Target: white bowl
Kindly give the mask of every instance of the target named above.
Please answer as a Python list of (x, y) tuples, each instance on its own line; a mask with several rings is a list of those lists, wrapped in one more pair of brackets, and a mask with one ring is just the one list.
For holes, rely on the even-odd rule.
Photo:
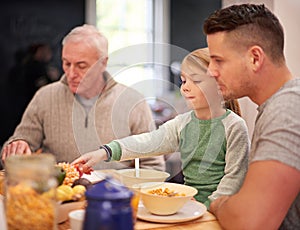
[(86, 204), (86, 203), (85, 199), (84, 201), (70, 202), (62, 204), (58, 204), (57, 215), (57, 223), (61, 223), (66, 221), (68, 219), (68, 215), (71, 211), (85, 208)]
[[(147, 182), (149, 183), (144, 183), (134, 186), (139, 187), (139, 191), (143, 204), (148, 211), (153, 214), (160, 215), (170, 215), (174, 214), (181, 209), (186, 202), (191, 199), (195, 195), (199, 192), (193, 187), (181, 184), (165, 182)], [(163, 190), (167, 188), (176, 193), (178, 193), (178, 196), (166, 196), (150, 194), (149, 191), (160, 188)]]
[(83, 228), (83, 224), (85, 216), (85, 210), (83, 209), (79, 209), (77, 210), (72, 211), (69, 213), (69, 217), (71, 230), (82, 230)]
[(132, 187), (133, 185), (148, 182), (162, 182), (166, 180), (170, 175), (169, 173), (161, 171), (149, 169), (139, 169), (139, 177), (136, 177), (135, 169), (121, 169), (116, 171), (119, 173), (120, 180), (124, 185), (128, 187)]

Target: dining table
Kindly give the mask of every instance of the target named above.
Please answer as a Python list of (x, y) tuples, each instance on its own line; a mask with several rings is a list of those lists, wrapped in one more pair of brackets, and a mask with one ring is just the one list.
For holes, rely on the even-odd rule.
[[(156, 223), (145, 221), (138, 219), (137, 220), (134, 226), (134, 230), (152, 230), (150, 229), (157, 230), (165, 230), (169, 229), (176, 230), (220, 230), (222, 229), (215, 216), (211, 213), (207, 211), (206, 211), (203, 216), (202, 216), (197, 219), (185, 222), (175, 223)], [(65, 222), (58, 224), (58, 230), (71, 230), (70, 228), (70, 224), (69, 220), (66, 220)]]
[[(220, 230), (222, 229), (217, 219), (213, 214), (206, 210), (203, 214), (197, 218), (192, 220), (184, 221), (177, 222), (175, 221), (171, 223), (164, 223), (148, 221), (141, 219), (137, 218), (137, 219), (134, 225), (134, 230), (146, 230), (150, 229), (157, 230), (165, 230), (169, 229), (176, 230), (213, 230)], [(116, 170), (108, 169), (110, 170), (101, 170), (97, 172), (96, 177), (86, 177), (93, 181), (102, 180), (101, 175), (100, 178), (98, 173), (103, 176), (109, 175), (118, 180), (120, 180), (119, 175)], [(71, 230), (70, 225), (69, 218), (67, 220), (59, 224), (57, 228), (59, 230)]]
[[(183, 221), (178, 222), (174, 221), (170, 223), (154, 221), (148, 221), (138, 218), (136, 220), (134, 226), (134, 230), (145, 230), (149, 229), (158, 230), (164, 230), (168, 229), (177, 230), (214, 230), (220, 230), (222, 229), (218, 221), (214, 215), (205, 209), (201, 216), (198, 217), (191, 220)], [(70, 220), (66, 217), (64, 221), (60, 221), (57, 225), (57, 230), (71, 230), (70, 224)], [(101, 174), (109, 174), (117, 179), (118, 175), (117, 175), (115, 170), (106, 170), (101, 172)], [(85, 205), (80, 204), (80, 209), (84, 209), (86, 207), (86, 203)], [(0, 178), (4, 178), (4, 173), (2, 173)], [(102, 178), (95, 178), (100, 180)]]

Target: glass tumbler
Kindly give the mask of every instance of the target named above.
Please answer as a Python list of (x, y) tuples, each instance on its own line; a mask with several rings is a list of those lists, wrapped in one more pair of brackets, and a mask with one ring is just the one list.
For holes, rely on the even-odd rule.
[(49, 230), (56, 229), (56, 204), (55, 189), (57, 186), (57, 181), (54, 168), (55, 162), (54, 156), (50, 154), (34, 154), (32, 155), (17, 155), (7, 158), (5, 162), (5, 194), (4, 199), (7, 227), (8, 230), (15, 230), (19, 229), (26, 230)]

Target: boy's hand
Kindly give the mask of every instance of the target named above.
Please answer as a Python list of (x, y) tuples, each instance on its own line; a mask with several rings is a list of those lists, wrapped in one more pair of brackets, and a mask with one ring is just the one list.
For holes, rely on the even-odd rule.
[(98, 150), (90, 152), (84, 154), (80, 157), (74, 160), (71, 164), (74, 165), (78, 165), (78, 170), (82, 171), (81, 172), (81, 173), (90, 174), (93, 170), (93, 168), (92, 167), (101, 161), (106, 160), (107, 158), (106, 151), (103, 149), (98, 149)]

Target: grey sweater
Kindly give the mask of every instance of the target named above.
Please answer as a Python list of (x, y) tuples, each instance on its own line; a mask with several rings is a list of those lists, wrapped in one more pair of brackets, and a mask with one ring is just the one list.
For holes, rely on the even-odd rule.
[[(96, 150), (100, 145), (105, 144), (115, 139), (124, 137), (149, 131), (155, 127), (151, 111), (146, 101), (137, 91), (116, 82), (112, 78), (106, 71), (105, 73), (107, 83), (102, 93), (88, 114), (83, 107), (77, 100), (73, 93), (69, 90), (65, 76), (62, 76), (60, 81), (47, 85), (38, 90), (26, 109), (23, 115), (21, 122), (17, 127), (13, 135), (3, 146), (14, 140), (22, 139), (28, 142), (32, 151), (42, 148), (44, 153), (52, 153), (58, 162), (71, 162), (85, 152)], [(165, 170), (165, 164), (163, 156), (141, 159), (140, 166), (143, 168), (152, 168), (160, 170)], [(111, 168), (118, 169), (122, 168), (133, 167), (133, 161), (128, 161), (124, 162), (101, 162), (94, 168), (99, 169), (107, 169)]]

